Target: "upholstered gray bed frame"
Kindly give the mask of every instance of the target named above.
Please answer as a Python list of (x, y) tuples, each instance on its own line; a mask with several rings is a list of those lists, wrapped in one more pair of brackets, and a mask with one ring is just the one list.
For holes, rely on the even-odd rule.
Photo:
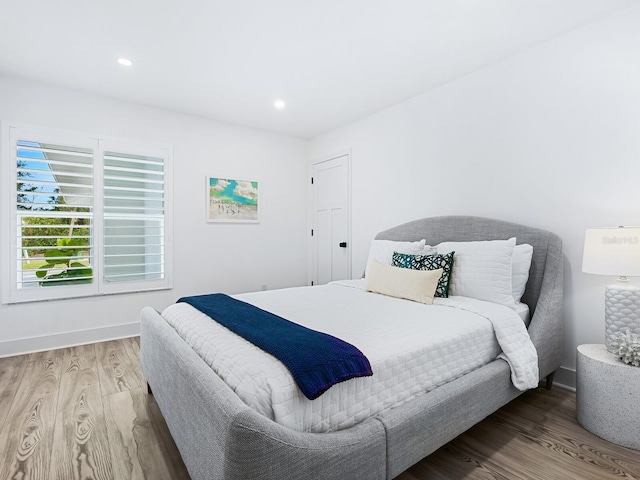
[[(164, 416), (192, 479), (359, 479), (368, 480), (393, 478), (519, 395), (511, 383), (509, 367), (505, 361), (497, 360), (436, 389), (345, 430), (324, 434), (296, 432), (279, 425), (250, 409), (236, 395), (167, 324), (155, 310), (146, 306), (141, 316), (141, 361), (143, 372)], [(517, 243), (530, 243), (534, 248), (530, 276), (523, 299), (532, 312), (529, 333), (538, 352), (540, 376), (548, 378), (560, 366), (562, 343), (562, 301), (562, 246), (560, 238), (551, 232), (502, 221), (475, 217), (450, 216), (421, 219), (378, 233), (377, 239), (417, 241), (424, 238), (432, 245), (445, 241), (463, 241), (517, 238)]]

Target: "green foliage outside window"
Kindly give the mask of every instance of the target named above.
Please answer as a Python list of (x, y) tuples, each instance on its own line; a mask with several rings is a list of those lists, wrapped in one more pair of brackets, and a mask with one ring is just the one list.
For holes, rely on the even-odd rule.
[(59, 248), (47, 250), (44, 254), (46, 264), (42, 266), (36, 271), (36, 275), (40, 280), (39, 285), (46, 286), (61, 284), (69, 284), (92, 283), (92, 268), (84, 264), (77, 261), (77, 257), (87, 251), (88, 245), (86, 239), (74, 237), (67, 237), (65, 238), (59, 238), (56, 243)]

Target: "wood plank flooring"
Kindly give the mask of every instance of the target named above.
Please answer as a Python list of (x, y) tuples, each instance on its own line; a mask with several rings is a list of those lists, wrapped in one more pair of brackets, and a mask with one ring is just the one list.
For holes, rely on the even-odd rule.
[(541, 387), (525, 393), (399, 476), (396, 480), (495, 479), (505, 480), (520, 479), (551, 480), (562, 479), (598, 480), (613, 479), (640, 479), (640, 452), (615, 445), (599, 438), (581, 427), (575, 417), (575, 393), (555, 387), (550, 391)]
[[(0, 359), (0, 480), (33, 480), (44, 479), (69, 480), (190, 479), (153, 396), (148, 396), (140, 368), (138, 339), (133, 338)], [(557, 479), (640, 479), (640, 452), (613, 445), (583, 430), (575, 421), (575, 394), (555, 387), (551, 392), (541, 388), (526, 393), (399, 476), (397, 480), (520, 479), (544, 480)]]
[(147, 395), (139, 364), (139, 345), (137, 337), (119, 340), (0, 359), (0, 480), (88, 480), (189, 479), (188, 474), (153, 396)]

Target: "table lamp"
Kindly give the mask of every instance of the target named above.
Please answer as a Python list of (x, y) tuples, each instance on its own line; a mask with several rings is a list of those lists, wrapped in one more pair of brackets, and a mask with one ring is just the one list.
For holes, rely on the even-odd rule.
[(632, 276), (640, 276), (640, 227), (621, 227), (614, 228), (588, 228), (585, 232), (582, 271), (588, 273), (614, 276), (618, 276), (617, 282), (607, 286), (605, 292), (605, 342), (607, 350), (611, 352), (609, 338), (611, 334), (628, 329), (633, 333), (640, 333), (640, 287), (630, 282), (627, 277)]

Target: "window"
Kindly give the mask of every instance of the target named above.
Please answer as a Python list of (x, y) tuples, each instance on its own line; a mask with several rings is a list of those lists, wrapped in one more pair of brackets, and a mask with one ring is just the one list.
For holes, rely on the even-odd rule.
[(168, 241), (170, 228), (170, 149), (139, 145), (121, 141), (77, 136), (48, 130), (9, 126), (6, 137), (8, 161), (2, 176), (5, 208), (4, 227), (10, 231), (5, 259), (9, 257), (8, 281), (4, 283), (3, 299), (5, 303), (171, 288), (171, 249)]

